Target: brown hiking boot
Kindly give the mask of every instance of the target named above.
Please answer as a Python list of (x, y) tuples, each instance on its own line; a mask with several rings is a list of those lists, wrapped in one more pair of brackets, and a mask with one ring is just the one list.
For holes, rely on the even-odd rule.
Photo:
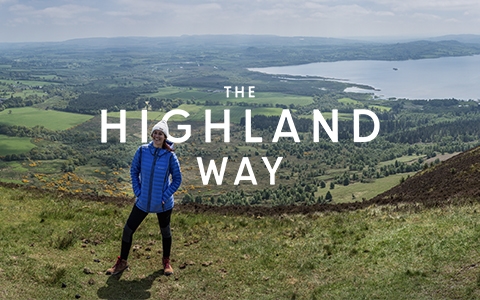
[(173, 269), (170, 264), (170, 259), (168, 258), (163, 258), (162, 262), (163, 262), (164, 271), (164, 275), (168, 276), (173, 274)]
[(114, 266), (108, 269), (107, 268), (106, 275), (116, 275), (122, 272), (129, 267), (128, 266), (127, 260), (123, 259), (122, 260), (120, 256), (118, 256), (117, 260)]

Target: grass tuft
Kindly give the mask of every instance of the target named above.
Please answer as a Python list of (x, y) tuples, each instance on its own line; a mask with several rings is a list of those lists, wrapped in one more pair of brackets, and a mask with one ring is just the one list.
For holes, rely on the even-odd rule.
[(71, 231), (69, 231), (69, 232), (58, 235), (60, 236), (52, 237), (52, 241), (51, 244), (53, 248), (60, 250), (65, 250), (73, 246), (76, 240), (76, 234)]
[(44, 284), (46, 285), (53, 286), (61, 282), (61, 280), (66, 276), (67, 272), (66, 268), (57, 266), (50, 263), (48, 263), (43, 266), (37, 267), (39, 266), (32, 265), (32, 268), (24, 271), (29, 272), (33, 272), (35, 281), (40, 284)]

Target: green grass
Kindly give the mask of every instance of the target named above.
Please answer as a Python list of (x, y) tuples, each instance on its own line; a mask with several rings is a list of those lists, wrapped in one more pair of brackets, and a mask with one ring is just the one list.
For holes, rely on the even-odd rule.
[(25, 98), (28, 96), (36, 95), (41, 96), (46, 94), (42, 91), (36, 90), (22, 90), (24, 91), (13, 93), (12, 93), (5, 98), (9, 98), (10, 96), (17, 97)]
[(59, 174), (61, 169), (62, 164), (66, 161), (65, 160), (57, 159), (53, 160), (50, 160), (38, 161), (36, 166), (32, 168), (30, 168), (31, 173), (55, 174)]
[(195, 90), (191, 90), (187, 88), (173, 87), (174, 86), (170, 87), (158, 88), (158, 92), (149, 94), (144, 94), (150, 97), (167, 98), (180, 98), (175, 96), (181, 93), (193, 93), (197, 91)]
[(1, 173), (0, 180), (2, 182), (11, 182), (19, 184), (22, 184), (22, 179), (25, 174), (27, 174), (28, 170), (25, 166), (21, 163), (17, 161), (13, 161), (7, 162), (0, 160), (0, 175)]
[[(319, 188), (316, 195), (319, 196), (325, 196), (328, 190), (333, 197), (333, 201), (336, 203), (340, 203), (356, 201), (362, 201), (362, 198), (370, 199), (379, 194), (390, 189), (399, 184), (402, 177), (406, 179), (408, 175), (412, 176), (416, 173), (414, 172), (410, 173), (407, 173), (391, 175), (383, 178), (376, 179), (372, 182), (366, 183), (355, 183), (345, 186), (340, 184), (336, 184), (333, 190), (329, 189), (329, 184), (327, 181), (327, 186), (322, 189)], [(353, 199), (352, 195), (355, 197)]]
[(287, 105), (292, 104), (299, 105), (303, 106), (308, 105), (313, 103), (313, 98), (304, 96), (292, 95), (279, 93), (261, 92), (255, 92), (255, 98), (245, 98), (241, 99), (239, 98), (235, 99), (234, 97), (230, 96), (228, 100), (233, 102), (233, 99), (240, 102), (252, 102), (262, 104), (280, 104)]
[(480, 244), (480, 203), (431, 209), (407, 208), (396, 210), (392, 207), (372, 207), (354, 212), (313, 214), (308, 216), (288, 215), (261, 218), (187, 213), (176, 210), (172, 216), (173, 242), (172, 256), (175, 275), (168, 277), (162, 275), (159, 231), (155, 216), (149, 215), (134, 235), (135, 250), (130, 253), (130, 269), (119, 276), (105, 276), (104, 271), (113, 264), (119, 250), (123, 225), (131, 208), (53, 196), (42, 196), (37, 193), (0, 187), (0, 283), (2, 287), (0, 299), (74, 299), (77, 293), (83, 299), (427, 299), (474, 299), (480, 296), (479, 248)]
[[(341, 121), (353, 121), (353, 113), (338, 113), (338, 120)], [(321, 111), (320, 109), (320, 112), (324, 119), (329, 120), (333, 119), (332, 118), (332, 112), (330, 111)], [(310, 119), (312, 119), (313, 122), (313, 110), (311, 113), (303, 115), (299, 115), (303, 118)]]
[(12, 161), (8, 162), (2, 161), (0, 161), (0, 168), (7, 168), (15, 172), (26, 172), (27, 170), (25, 167), (26, 162)]
[(381, 111), (387, 111), (387, 112), (391, 110), (391, 107), (384, 106), (378, 105), (370, 105), (369, 108), (373, 108)]
[(41, 80), (52, 80), (57, 78), (57, 76), (55, 75), (32, 75), (30, 76), (35, 77)]
[(34, 107), (39, 109), (44, 110), (50, 107), (63, 108), (65, 108), (68, 104), (68, 100), (66, 100), (59, 96), (54, 96), (50, 98), (49, 98), (46, 100), (44, 102), (35, 104)]
[(262, 104), (279, 104), (288, 105), (292, 104), (301, 105), (307, 105), (313, 103), (313, 98), (311, 97), (270, 92), (261, 92), (255, 91), (253, 95), (256, 97), (252, 98), (248, 98), (248, 87), (245, 87), (244, 98), (239, 97), (235, 99), (234, 90), (230, 92), (229, 98), (227, 98), (225, 89), (211, 90), (206, 90), (170, 87), (160, 88), (157, 93), (147, 94), (145, 95), (149, 97), (166, 98), (176, 99), (177, 98), (188, 100), (194, 99), (194, 100), (203, 102), (208, 100), (213, 101), (225, 102), (229, 101), (235, 103), (240, 102), (244, 102)]
[[(190, 114), (186, 120), (182, 115), (174, 116), (169, 120), (182, 122), (185, 121), (198, 121), (205, 122), (205, 110), (211, 110), (212, 122), (224, 121), (224, 110), (230, 110), (230, 122), (239, 123), (241, 118), (245, 116), (245, 110), (250, 109), (252, 113), (252, 117), (256, 115), (264, 115), (268, 116), (272, 115), (276, 115), (280, 116), (282, 109), (280, 108), (263, 107), (257, 108), (230, 106), (201, 106), (189, 104), (182, 104), (176, 109), (184, 110)], [(147, 116), (148, 120), (161, 120), (165, 113), (166, 112), (148, 111)], [(141, 119), (141, 111), (126, 111), (126, 118)], [(109, 112), (107, 116), (118, 118), (120, 114), (119, 112)]]
[(412, 163), (417, 162), (419, 158), (424, 158), (427, 156), (423, 155), (407, 155), (409, 156), (404, 156), (394, 159), (387, 161), (381, 162), (377, 165), (380, 167), (384, 167), (383, 166), (395, 164), (395, 161), (406, 163)]
[[(346, 98), (346, 97), (338, 100), (339, 103), (341, 103), (349, 105), (355, 105), (362, 106), (362, 102), (350, 98)], [(382, 111), (390, 111), (391, 109), (390, 107), (379, 105), (369, 105), (369, 109), (376, 109)]]
[(36, 146), (31, 142), (31, 138), (25, 137), (11, 137), (4, 135), (0, 134), (0, 156), (3, 156), (11, 154), (18, 154), (28, 152)]
[(361, 102), (353, 99), (344, 97), (345, 98), (338, 99), (339, 104), (340, 103), (354, 105), (361, 105)]
[[(147, 116), (148, 120), (161, 120), (165, 113), (166, 112), (154, 111), (148, 111)], [(126, 118), (129, 119), (141, 119), (142, 117), (142, 111), (126, 111)], [(112, 117), (119, 118), (120, 114), (119, 112), (108, 112), (107, 116)]]
[[(5, 79), (1, 79), (0, 82), (2, 82), (8, 84), (20, 84), (32, 86), (37, 86), (52, 85), (59, 84), (57, 83), (50, 82), (38, 80), (15, 80)], [(28, 71), (26, 70), (15, 70), (18, 71)]]
[(25, 107), (21, 108), (11, 108), (0, 112), (0, 124), (13, 125), (20, 125), (28, 127), (33, 127), (37, 125), (43, 126), (48, 129), (55, 130), (64, 130), (80, 124), (92, 118), (92, 116), (79, 114), (48, 110), (41, 110), (30, 107)]

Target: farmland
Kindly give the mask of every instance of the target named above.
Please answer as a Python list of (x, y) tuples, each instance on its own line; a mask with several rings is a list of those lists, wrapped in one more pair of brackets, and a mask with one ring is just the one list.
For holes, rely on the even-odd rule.
[[(386, 190), (419, 171), (436, 165), (449, 155), (467, 150), (479, 144), (480, 129), (476, 125), (480, 119), (478, 104), (450, 99), (418, 100), (393, 100), (375, 98), (370, 95), (344, 92), (351, 84), (312, 78), (282, 78), (247, 70), (252, 66), (282, 65), (356, 58), (406, 59), (391, 48), (408, 49), (412, 59), (422, 58), (424, 49), (411, 44), (383, 46), (368, 44), (361, 47), (349, 45), (275, 46), (266, 39), (254, 47), (192, 42), (188, 48), (183, 48), (183, 40), (176, 49), (175, 42), (160, 47), (156, 43), (141, 49), (131, 45), (121, 51), (106, 51), (78, 41), (76, 47), (61, 44), (54, 47), (5, 50), (0, 57), (0, 138), (1, 180), (69, 193), (85, 193), (93, 195), (131, 196), (129, 166), (134, 152), (141, 143), (141, 110), (147, 110), (149, 129), (172, 109), (181, 109), (189, 113), (189, 117), (175, 116), (169, 120), (171, 136), (179, 137), (186, 133), (177, 126), (190, 125), (192, 130), (190, 140), (175, 146), (181, 163), (184, 181), (177, 195), (177, 201), (203, 203), (211, 205), (278, 205), (362, 201)], [(372, 142), (355, 144), (352, 115), (355, 109), (369, 109), (377, 115), (380, 123), (380, 133)], [(107, 143), (100, 143), (101, 127), (100, 110), (108, 110), (108, 123), (119, 123), (119, 110), (127, 110), (126, 143), (119, 143), (119, 130), (109, 130)], [(326, 131), (320, 128), (319, 141), (314, 143), (313, 110), (320, 111), (331, 128), (333, 110), (338, 110), (338, 142), (332, 142)], [(217, 185), (213, 177), (205, 185), (202, 180), (198, 158), (206, 165), (212, 160), (219, 168), (224, 157), (228, 159), (228, 166), (221, 185)], [(230, 143), (225, 142), (224, 130), (212, 129), (212, 143), (206, 142), (205, 122), (207, 110), (211, 110), (212, 123), (223, 123), (225, 110), (230, 112)], [(271, 163), (282, 157), (281, 163), (275, 174), (275, 185), (270, 184), (270, 174), (261, 158), (266, 158)], [(240, 167), (247, 159), (252, 168), (251, 180), (240, 180), (238, 185), (234, 183), (238, 176), (248, 172)], [(361, 136), (368, 136), (372, 130), (372, 121), (363, 117), (359, 123)], [(475, 54), (479, 50), (471, 45), (456, 46), (449, 52)], [(247, 109), (251, 109), (251, 134), (245, 131)], [(246, 142), (246, 134), (262, 138), (262, 142)], [(245, 87), (244, 97), (233, 94), (234, 87)], [(281, 122), (280, 115), (287, 109), (292, 120)], [(451, 49), (449, 43), (434, 43), (428, 46)], [(300, 142), (294, 142), (290, 121), (295, 127)], [(253, 99), (248, 97), (248, 86), (255, 86)], [(272, 142), (276, 132), (286, 133), (276, 142)], [(225, 86), (233, 87), (228, 98)]]
[[(294, 78), (288, 80), (247, 70), (251, 67), (278, 66), (323, 61), (368, 59), (399, 60), (480, 54), (480, 46), (452, 41), (384, 44), (309, 39), (241, 36), (183, 36), (178, 38), (92, 39), (50, 44), (0, 45), (0, 269), (0, 299), (282, 299), (480, 299), (480, 190), (478, 186), (480, 159), (480, 109), (478, 102), (452, 99), (379, 99), (370, 95), (345, 92), (346, 84), (314, 78)], [(123, 227), (135, 200), (131, 190), (129, 169), (133, 154), (141, 143), (141, 110), (148, 111), (148, 130), (172, 109), (183, 109), (191, 115), (187, 118), (179, 116), (169, 119), (170, 136), (179, 137), (186, 132), (177, 126), (188, 125), (192, 129), (189, 140), (175, 145), (183, 176), (171, 222), (173, 276), (163, 276), (161, 237), (155, 216), (148, 216), (136, 232), (128, 270), (117, 276), (105, 276), (105, 270), (113, 265), (120, 249)], [(369, 109), (379, 117), (380, 133), (373, 141), (354, 143), (352, 114), (355, 109)], [(314, 142), (312, 111), (320, 110), (331, 128), (333, 109), (339, 110), (338, 142), (333, 142), (323, 128)], [(119, 110), (126, 110), (126, 143), (119, 143), (119, 129), (109, 130), (106, 144), (101, 142), (101, 109), (108, 110), (108, 123), (119, 123)], [(205, 110), (212, 110), (212, 123), (223, 123), (226, 109), (230, 110), (230, 142), (226, 142), (224, 129), (212, 129), (212, 142), (206, 142)], [(228, 163), (220, 185), (213, 176), (204, 185), (199, 163), (220, 165), (225, 158)], [(255, 98), (225, 97), (225, 86), (255, 86)], [(251, 136), (263, 138), (261, 142), (247, 142), (245, 109), (252, 109)], [(362, 117), (360, 134), (366, 137), (372, 130), (372, 121)], [(275, 184), (270, 184), (271, 176), (264, 159), (272, 165), (278, 159), (282, 160), (274, 174)], [(281, 123), (280, 114), (288, 110), (292, 119)], [(271, 142), (277, 132), (287, 133), (276, 142)], [(300, 142), (293, 140), (293, 123)], [(240, 166), (247, 160), (253, 170)], [(239, 175), (250, 176), (234, 184)]]

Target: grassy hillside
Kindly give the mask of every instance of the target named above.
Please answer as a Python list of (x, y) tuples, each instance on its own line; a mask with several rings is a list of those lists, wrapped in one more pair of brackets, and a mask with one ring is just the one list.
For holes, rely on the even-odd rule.
[(179, 205), (173, 216), (172, 225), (174, 237), (173, 254), (175, 274), (169, 277), (162, 276), (159, 232), (154, 215), (148, 217), (134, 236), (134, 249), (129, 260), (131, 268), (121, 276), (111, 277), (104, 275), (104, 271), (113, 264), (119, 250), (122, 228), (131, 208), (131, 204), (120, 205), (76, 199), (54, 194), (40, 195), (34, 191), (0, 187), (0, 279), (2, 299), (74, 299), (77, 294), (83, 299), (369, 299), (472, 299), (480, 296), (479, 248), (480, 244), (480, 205), (477, 201), (467, 205), (453, 205), (424, 209), (421, 205), (385, 206), (370, 206), (360, 210), (256, 217), (244, 215), (195, 213)]
[(0, 124), (11, 125), (20, 125), (28, 127), (33, 127), (39, 125), (51, 130), (64, 130), (80, 124), (92, 118), (92, 116), (51, 110), (42, 110), (31, 107), (22, 107), (20, 108), (13, 108), (0, 111)]
[(4, 135), (0, 134), (0, 156), (4, 156), (10, 154), (17, 154), (27, 152), (34, 148), (36, 146), (32, 143), (30, 138), (20, 137), (11, 137)]

